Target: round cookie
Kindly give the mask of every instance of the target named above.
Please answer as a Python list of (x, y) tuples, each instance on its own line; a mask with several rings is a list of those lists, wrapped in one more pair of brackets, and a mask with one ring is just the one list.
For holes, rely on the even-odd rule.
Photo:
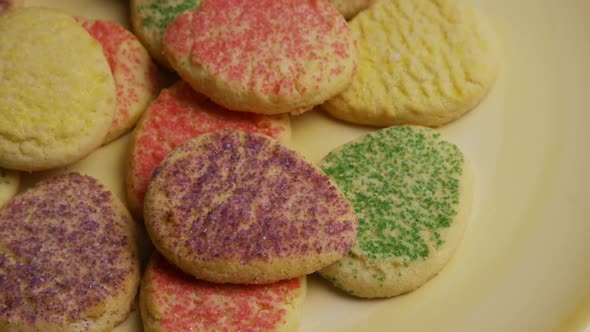
[(115, 22), (77, 18), (78, 22), (101, 44), (104, 54), (108, 61), (114, 80), (117, 94), (116, 99), (117, 106), (111, 127), (103, 142), (108, 143), (130, 130), (138, 120), (145, 109), (158, 94), (157, 70), (148, 53), (134, 35)]
[(319, 168), (307, 162), (297, 153), (283, 146), (277, 141), (264, 135), (234, 130), (222, 130), (198, 136), (184, 143), (174, 149), (154, 171), (145, 199), (144, 219), (147, 231), (157, 250), (182, 270), (200, 279), (220, 283), (262, 284), (298, 277), (313, 272), (334, 262), (346, 255), (354, 242), (358, 224), (357, 218), (350, 204), (329, 178)]
[(230, 128), (264, 134), (277, 139), (286, 144), (290, 138), (290, 118), (286, 115), (277, 115), (269, 116), (250, 113), (236, 112), (229, 111), (213, 103), (206, 97), (196, 92), (187, 84), (181, 81), (171, 87), (163, 90), (155, 101), (149, 106), (133, 134), (125, 178), (128, 204), (131, 212), (139, 219), (143, 214), (143, 200), (148, 187), (152, 172), (173, 148), (188, 140), (201, 134), (221, 129)]
[(98, 42), (93, 38), (70, 16), (51, 9), (37, 8), (23, 8), (4, 13), (0, 22), (0, 116), (0, 167), (30, 171), (42, 170), (66, 165), (81, 159), (101, 144), (110, 127), (116, 105), (115, 84), (107, 61)]
[(21, 0), (0, 0), (0, 14), (2, 14), (11, 10), (15, 8), (18, 8), (23, 6), (23, 1)]
[(410, 124), (436, 127), (454, 120), (473, 108), (483, 99), (494, 83), (498, 68), (498, 52), (494, 34), (486, 19), (471, 7), (457, 0), (383, 0), (376, 3), (350, 21), (350, 28), (358, 41), (359, 57), (358, 73), (347, 90), (322, 105), (325, 110), (336, 118), (354, 123), (378, 126), (388, 126), (398, 124)]
[(359, 229), (356, 242), (349, 254), (341, 260), (321, 270), (321, 275), (351, 295), (368, 298), (394, 296), (414, 290), (441, 271), (459, 244), (464, 232), (472, 198), (471, 178), (462, 153), (457, 146), (444, 140), (433, 128), (403, 126), (384, 129), (364, 136), (333, 151), (319, 165), (338, 185), (352, 204), (359, 218)]
[(16, 171), (7, 170), (0, 168), (0, 208), (2, 208), (18, 191), (20, 179), (20, 173)]
[(134, 32), (146, 47), (152, 57), (162, 65), (166, 67), (171, 67), (162, 53), (162, 39), (165, 29), (172, 20), (179, 14), (190, 9), (197, 8), (203, 0), (130, 0), (130, 7), (131, 21)]
[(196, 90), (206, 95), (218, 104), (232, 110), (267, 114), (292, 113), (297, 114), (308, 110), (341, 92), (350, 84), (356, 68), (356, 48), (348, 25), (341, 15), (326, 1), (300, 0), (277, 1), (273, 0), (205, 0), (198, 9), (189, 10), (177, 16), (167, 27), (163, 39), (163, 52), (174, 69)]
[(129, 315), (139, 284), (140, 273), (134, 223), (122, 203), (94, 178), (76, 173), (69, 173), (42, 181), (32, 188), (16, 196), (0, 212), (0, 305), (0, 331), (108, 331)]
[(356, 15), (361, 11), (369, 7), (375, 0), (328, 0), (341, 14), (344, 18), (348, 20), (352, 18)]
[(185, 274), (156, 254), (152, 258), (143, 277), (140, 295), (140, 308), (145, 332), (186, 331), (297, 331), (299, 325), (300, 313), (306, 294), (306, 277), (285, 280), (270, 284), (254, 285), (216, 284), (196, 279), (192, 276)]

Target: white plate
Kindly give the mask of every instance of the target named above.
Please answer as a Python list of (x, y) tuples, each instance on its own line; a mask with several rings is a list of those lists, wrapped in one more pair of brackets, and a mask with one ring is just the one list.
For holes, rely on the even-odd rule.
[[(590, 103), (590, 1), (580, 0), (551, 1), (547, 0), (471, 0), (491, 17), (500, 35), (504, 51), (503, 68), (498, 81), (488, 98), (473, 111), (458, 121), (440, 129), (453, 141), (460, 145), (473, 163), (476, 173), (476, 195), (475, 207), (462, 245), (450, 264), (436, 278), (410, 294), (386, 300), (360, 300), (343, 295), (317, 277), (311, 277), (301, 331), (554, 331), (590, 331), (590, 178), (587, 173), (590, 167)], [(293, 147), (315, 162), (334, 147), (371, 129), (352, 126), (333, 120), (317, 110), (293, 119)], [(125, 136), (67, 169), (81, 171), (101, 179), (120, 197), (124, 199), (122, 175), (129, 136)], [(93, 18), (113, 19), (128, 27), (128, 2), (120, 0), (98, 1), (31, 1), (26, 6), (40, 5), (63, 9), (72, 14)], [(140, 331), (139, 315), (135, 312), (116, 331)], [(26, 175), (25, 186), (50, 173)]]

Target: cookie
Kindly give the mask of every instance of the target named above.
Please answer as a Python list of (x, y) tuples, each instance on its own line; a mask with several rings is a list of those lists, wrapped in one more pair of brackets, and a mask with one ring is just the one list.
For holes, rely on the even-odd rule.
[(96, 179), (76, 173), (68, 173), (42, 181), (35, 186), (12, 199), (0, 212), (0, 306), (0, 331), (107, 331), (126, 318), (129, 313), (139, 285), (139, 264), (134, 223), (122, 203)]
[(111, 127), (103, 142), (108, 143), (129, 131), (136, 123), (145, 109), (158, 94), (157, 70), (148, 53), (136, 37), (117, 23), (111, 21), (95, 20), (89, 20), (81, 18), (76, 19), (102, 46), (103, 52), (107, 59), (114, 79), (116, 90), (116, 100), (117, 106)]
[(157, 250), (182, 270), (202, 280), (221, 283), (263, 284), (298, 277), (315, 271), (332, 263), (346, 255), (355, 240), (358, 220), (350, 204), (329, 178), (320, 169), (304, 160), (302, 156), (265, 135), (233, 130), (221, 130), (199, 136), (176, 147), (155, 170), (146, 195), (144, 214), (146, 229)]
[(17, 193), (19, 187), (20, 179), (20, 174), (19, 172), (2, 169), (0, 167), (0, 209)]
[(130, 13), (133, 30), (155, 60), (160, 64), (170, 69), (170, 66), (162, 53), (162, 37), (167, 26), (176, 16), (185, 11), (190, 9), (197, 8), (203, 0), (130, 0)]
[(263, 285), (250, 285), (216, 284), (199, 280), (182, 272), (167, 262), (159, 255), (154, 255), (144, 274), (140, 294), (140, 307), (145, 331), (296, 331), (299, 325), (300, 313), (306, 294), (306, 276)]
[(322, 105), (325, 110), (336, 118), (354, 123), (384, 127), (399, 124), (409, 124), (436, 127), (455, 120), (473, 108), (482, 100), (493, 85), (498, 69), (498, 52), (494, 34), (486, 19), (472, 7), (457, 0), (383, 0), (376, 3), (350, 21), (350, 28), (358, 41), (359, 61), (358, 73), (347, 90)]
[(445, 266), (461, 240), (470, 208), (472, 195), (471, 177), (462, 152), (457, 146), (445, 140), (433, 129), (421, 127), (402, 126), (389, 128), (368, 134), (333, 151), (319, 165), (338, 185), (352, 204), (359, 218), (359, 229), (356, 242), (349, 254), (341, 260), (321, 270), (320, 274), (338, 287), (355, 296), (369, 298), (394, 296), (414, 290), (436, 275)]
[(344, 18), (348, 20), (352, 18), (356, 15), (361, 11), (369, 7), (375, 0), (328, 0), (341, 14)]
[(290, 118), (286, 115), (276, 115), (270, 116), (248, 113), (230, 111), (213, 103), (206, 97), (196, 92), (187, 84), (181, 81), (169, 88), (162, 91), (157, 99), (149, 106), (133, 134), (125, 179), (128, 204), (131, 212), (139, 219), (143, 214), (143, 200), (148, 187), (152, 172), (174, 147), (192, 138), (204, 133), (226, 128), (230, 128), (261, 133), (277, 139), (284, 143), (290, 142)]
[(205, 0), (198, 9), (189, 10), (177, 16), (167, 27), (163, 39), (163, 52), (174, 69), (196, 90), (206, 95), (215, 102), (231, 110), (268, 114), (291, 113), (297, 114), (308, 110), (341, 92), (350, 84), (356, 68), (356, 52), (354, 40), (346, 22), (340, 14), (326, 1), (298, 0), (277, 1), (273, 0)]
[(30, 171), (42, 170), (66, 165), (82, 159), (102, 143), (111, 125), (116, 104), (115, 84), (107, 61), (98, 42), (93, 38), (70, 16), (52, 9), (36, 8), (23, 8), (4, 13), (0, 22), (0, 116), (0, 167)]
[(23, 1), (21, 0), (0, 0), (0, 14), (7, 12), (12, 9), (22, 7), (23, 5)]

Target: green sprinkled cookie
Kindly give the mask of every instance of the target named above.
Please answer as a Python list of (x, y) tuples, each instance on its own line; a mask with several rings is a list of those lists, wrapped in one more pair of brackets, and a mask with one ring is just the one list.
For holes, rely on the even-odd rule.
[(162, 36), (168, 24), (172, 22), (177, 15), (187, 10), (199, 7), (203, 0), (130, 0), (130, 6), (131, 18), (133, 29), (135, 33), (153, 58), (161, 64), (167, 67), (170, 67), (162, 53)]
[(395, 296), (418, 288), (438, 273), (446, 264), (462, 238), (471, 203), (471, 178), (462, 152), (457, 146), (443, 139), (437, 131), (429, 128), (412, 126), (401, 126), (378, 130), (332, 151), (319, 165), (337, 184), (352, 204), (359, 218), (359, 227), (356, 243), (348, 255), (341, 260), (321, 270), (320, 274), (339, 288), (354, 296), (370, 298)]

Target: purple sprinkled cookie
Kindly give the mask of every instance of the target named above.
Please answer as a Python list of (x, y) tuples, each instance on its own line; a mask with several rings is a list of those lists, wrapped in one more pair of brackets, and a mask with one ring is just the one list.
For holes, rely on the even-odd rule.
[(233, 130), (222, 130), (199, 136), (176, 147), (155, 170), (145, 198), (144, 218), (148, 233), (158, 251), (178, 267), (200, 279), (213, 282), (256, 284), (273, 282), (297, 277), (314, 272), (346, 255), (354, 243), (358, 225), (356, 214), (348, 201), (329, 178), (317, 167), (305, 161), (301, 155), (285, 147), (275, 140), (263, 135)]
[(76, 173), (68, 173), (39, 182), (36, 186), (16, 196), (0, 212), (0, 331), (63, 331), (110, 330), (129, 314), (139, 283), (139, 265), (135, 232), (135, 225), (126, 209), (118, 199), (94, 178)]

